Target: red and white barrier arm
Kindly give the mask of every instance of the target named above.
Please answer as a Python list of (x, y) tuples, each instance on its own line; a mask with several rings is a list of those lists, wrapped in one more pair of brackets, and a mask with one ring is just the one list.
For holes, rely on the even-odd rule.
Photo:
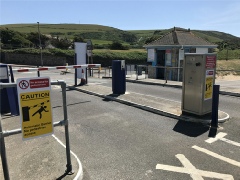
[(68, 66), (64, 66), (48, 67), (32, 68), (15, 69), (12, 69), (13, 72), (24, 72), (39, 71), (53, 70), (60, 69), (67, 69), (65, 68), (69, 69), (84, 68), (88, 68), (101, 67), (101, 64), (86, 64), (82, 65), (78, 65)]

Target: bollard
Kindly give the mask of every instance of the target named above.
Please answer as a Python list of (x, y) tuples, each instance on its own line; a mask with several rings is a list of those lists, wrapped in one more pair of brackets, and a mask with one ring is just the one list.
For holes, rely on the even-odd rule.
[(213, 88), (212, 104), (212, 116), (211, 127), (217, 128), (218, 126), (218, 113), (219, 99), (219, 95), (220, 85), (214, 85)]

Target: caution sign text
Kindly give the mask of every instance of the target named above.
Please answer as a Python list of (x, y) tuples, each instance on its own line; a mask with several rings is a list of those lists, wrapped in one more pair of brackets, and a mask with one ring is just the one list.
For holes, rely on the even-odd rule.
[(213, 88), (213, 76), (207, 76), (205, 82), (205, 87), (204, 100), (211, 99), (212, 98)]
[(20, 96), (20, 102), (22, 109), (22, 120), (23, 138), (27, 138), (44, 134), (47, 134), (52, 132), (52, 125), (51, 120), (52, 122), (51, 116), (52, 116), (50, 100), (50, 91), (38, 91), (40, 92), (21, 93)]
[[(22, 129), (22, 135), (24, 140), (27, 139), (33, 138), (33, 137), (45, 135), (53, 133), (52, 112), (50, 93), (51, 94), (50, 84), (50, 80), (46, 78), (44, 79), (36, 78), (32, 79), (28, 79), (24, 78), (26, 79), (18, 79), (19, 88), (18, 89), (18, 93), (20, 113)], [(32, 87), (33, 83), (33, 82), (38, 85)], [(25, 84), (23, 87), (23, 83)]]

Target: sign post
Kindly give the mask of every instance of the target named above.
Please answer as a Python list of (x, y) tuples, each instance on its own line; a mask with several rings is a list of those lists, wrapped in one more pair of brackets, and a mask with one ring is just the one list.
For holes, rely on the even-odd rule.
[(35, 78), (21, 78), (17, 79), (17, 85), (19, 105), (20, 113), (20, 117), (22, 129), (22, 136), (23, 140), (26, 140), (41, 136), (50, 135), (53, 133), (52, 107), (51, 106), (51, 82), (49, 77), (39, 77)]

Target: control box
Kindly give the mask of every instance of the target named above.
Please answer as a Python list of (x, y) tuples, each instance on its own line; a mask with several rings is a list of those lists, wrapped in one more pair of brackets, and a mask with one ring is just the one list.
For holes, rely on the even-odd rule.
[(211, 53), (205, 54), (186, 53), (184, 56), (183, 71), (182, 97), (182, 113), (188, 113), (196, 115), (201, 116), (212, 113), (212, 102), (213, 86), (215, 82), (216, 62), (216, 54)]

